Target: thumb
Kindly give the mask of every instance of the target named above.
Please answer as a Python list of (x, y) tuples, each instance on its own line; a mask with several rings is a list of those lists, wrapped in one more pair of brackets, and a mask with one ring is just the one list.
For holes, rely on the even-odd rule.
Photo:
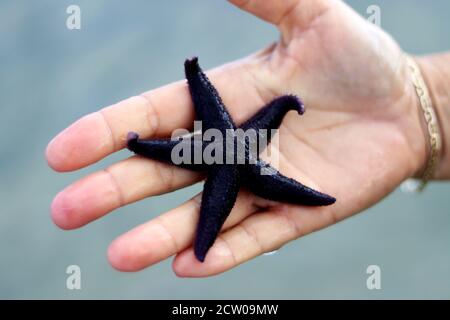
[(327, 8), (328, 0), (228, 0), (233, 4), (241, 9), (246, 11), (262, 19), (279, 27), (286, 24), (291, 26), (294, 22), (298, 25), (302, 26), (306, 25)]

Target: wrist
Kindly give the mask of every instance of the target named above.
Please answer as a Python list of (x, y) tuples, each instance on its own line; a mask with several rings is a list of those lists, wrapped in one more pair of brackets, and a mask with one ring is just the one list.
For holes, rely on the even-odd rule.
[(413, 72), (408, 62), (406, 54), (402, 62), (401, 73), (404, 86), (402, 97), (397, 103), (398, 110), (401, 110), (401, 117), (398, 118), (398, 124), (406, 139), (408, 146), (408, 156), (405, 157), (404, 168), (407, 168), (404, 178), (412, 178), (421, 179), (426, 169), (430, 155), (430, 139), (427, 129), (427, 125), (419, 96), (413, 81)]
[[(450, 58), (449, 54), (443, 55), (435, 55), (416, 58), (416, 60), (419, 65), (430, 94), (434, 110), (436, 114), (440, 132), (442, 143), (441, 151), (437, 159), (437, 165), (433, 179), (445, 179), (450, 177), (450, 171), (449, 154), (448, 137), (450, 133), (450, 89), (450, 68), (447, 66)], [(427, 150), (427, 162), (430, 157), (430, 146), (429, 137), (428, 135)], [(423, 114), (421, 119), (424, 119)], [(427, 163), (425, 161), (425, 167)]]

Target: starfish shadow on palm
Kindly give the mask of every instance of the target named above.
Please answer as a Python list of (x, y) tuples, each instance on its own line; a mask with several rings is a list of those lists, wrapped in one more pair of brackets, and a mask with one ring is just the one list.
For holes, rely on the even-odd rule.
[[(309, 206), (323, 206), (333, 204), (337, 199), (312, 189), (295, 180), (281, 174), (267, 163), (259, 158), (260, 148), (256, 153), (252, 152), (251, 143), (261, 146), (261, 140), (266, 146), (273, 136), (272, 130), (279, 127), (286, 113), (292, 109), (303, 115), (304, 107), (300, 99), (291, 95), (280, 96), (265, 106), (254, 116), (237, 128), (217, 92), (200, 67), (196, 58), (185, 61), (185, 72), (195, 110), (197, 120), (202, 121), (202, 133), (212, 129), (221, 134), (222, 139), (216, 138), (209, 141), (205, 139), (198, 139), (195, 133), (186, 136), (175, 138), (144, 140), (140, 139), (137, 133), (129, 132), (127, 140), (128, 149), (141, 156), (173, 164), (187, 169), (207, 172), (207, 177), (203, 191), (199, 219), (194, 246), (195, 257), (203, 263), (209, 249), (213, 244), (235, 203), (240, 186), (244, 186), (258, 196), (271, 200)], [(197, 154), (203, 155), (208, 149), (216, 161), (197, 161)], [(181, 156), (188, 161), (173, 161), (177, 150), (181, 150)], [(252, 130), (256, 133), (254, 140), (236, 132), (246, 133)], [(190, 150), (189, 154), (184, 158), (183, 150)]]

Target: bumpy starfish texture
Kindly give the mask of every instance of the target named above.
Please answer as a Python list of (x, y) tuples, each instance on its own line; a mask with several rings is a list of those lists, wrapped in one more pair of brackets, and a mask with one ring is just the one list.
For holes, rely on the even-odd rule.
[[(225, 137), (231, 133), (231, 148), (229, 140), (223, 139), (217, 139), (210, 141), (196, 139), (196, 133), (177, 139), (163, 139), (141, 140), (137, 134), (132, 132), (128, 134), (127, 145), (130, 150), (139, 155), (156, 160), (174, 164), (172, 156), (174, 149), (184, 144), (192, 151), (185, 162), (175, 164), (191, 170), (207, 172), (207, 177), (203, 191), (199, 218), (194, 245), (194, 252), (197, 259), (203, 262), (209, 249), (213, 244), (235, 203), (240, 186), (244, 186), (258, 196), (271, 200), (309, 206), (323, 206), (333, 204), (337, 199), (312, 189), (295, 180), (282, 175), (267, 163), (260, 159), (258, 155), (254, 156), (250, 150), (251, 141), (236, 134), (237, 129), (247, 130), (254, 129), (257, 133), (257, 140), (264, 139), (268, 143), (272, 137), (270, 129), (277, 129), (286, 113), (292, 109), (301, 114), (305, 111), (301, 100), (292, 95), (287, 95), (277, 98), (265, 106), (254, 116), (237, 128), (215, 88), (210, 82), (199, 66), (197, 57), (185, 61), (185, 72), (197, 119), (202, 121), (202, 131), (213, 129), (219, 130)], [(202, 154), (207, 150), (216, 147), (221, 147), (214, 150), (227, 150), (221, 155), (216, 155), (221, 161), (210, 163), (194, 161), (194, 155), (198, 153)], [(245, 161), (239, 162), (236, 156), (238, 148), (243, 148)], [(227, 161), (231, 149), (232, 154), (232, 161)], [(262, 174), (263, 170), (271, 174)]]

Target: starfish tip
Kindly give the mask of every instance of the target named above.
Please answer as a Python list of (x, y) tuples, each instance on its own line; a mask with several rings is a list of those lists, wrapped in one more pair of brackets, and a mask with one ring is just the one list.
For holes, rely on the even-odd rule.
[(324, 201), (324, 205), (329, 206), (327, 205), (331, 205), (335, 203), (337, 199), (331, 196), (327, 195), (327, 197), (325, 197)]
[(133, 146), (137, 141), (139, 137), (139, 135), (135, 132), (129, 132), (127, 135), (127, 146), (131, 151), (133, 148)]
[(200, 252), (197, 250), (195, 250), (195, 256), (199, 262), (200, 261), (202, 263), (204, 262), (206, 255), (206, 253)]
[(305, 107), (302, 101), (300, 99), (300, 103), (298, 111), (299, 114), (302, 115), (304, 114), (306, 110), (305, 111)]
[(186, 59), (184, 64), (186, 72), (187, 73), (193, 72), (197, 72), (199, 69), (200, 68), (198, 62), (198, 57), (196, 56), (193, 57), (189, 59)]
[(278, 100), (279, 102), (290, 110), (295, 110), (300, 115), (304, 114), (305, 110), (305, 107), (303, 101), (298, 96), (291, 94), (286, 94), (288, 95), (281, 96)]
[(302, 99), (297, 96), (293, 95), (290, 98), (294, 100), (295, 108), (299, 115), (303, 115), (305, 111), (305, 107), (303, 102)]

